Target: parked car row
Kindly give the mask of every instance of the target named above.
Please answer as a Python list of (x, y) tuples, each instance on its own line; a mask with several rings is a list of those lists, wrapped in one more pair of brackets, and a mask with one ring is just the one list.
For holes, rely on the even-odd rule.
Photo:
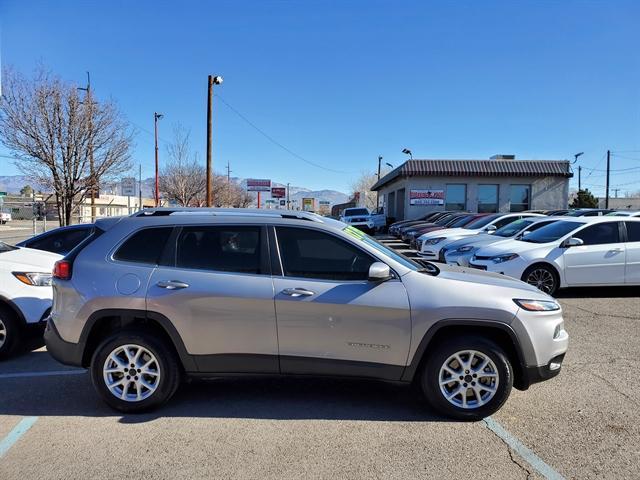
[[(573, 211), (553, 212), (552, 216), (531, 212), (524, 212), (517, 214), (491, 214), (480, 217), (461, 228), (452, 228), (445, 225), (423, 234), (413, 243), (420, 258), (453, 265), (494, 272), (516, 278), (534, 286), (548, 294), (555, 294), (559, 288), (582, 286), (621, 285), (640, 285), (640, 212), (596, 209), (582, 209)], [(404, 226), (393, 225), (391, 231), (401, 236)]]

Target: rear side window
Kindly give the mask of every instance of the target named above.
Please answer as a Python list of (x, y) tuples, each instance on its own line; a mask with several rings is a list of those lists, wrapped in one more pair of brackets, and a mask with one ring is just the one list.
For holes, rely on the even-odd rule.
[(176, 267), (203, 270), (257, 274), (265, 273), (262, 267), (261, 252), (262, 248), (262, 229), (258, 226), (195, 226), (183, 228), (177, 240), (176, 249)]
[(93, 230), (93, 226), (85, 228), (75, 228), (52, 233), (41, 238), (28, 243), (27, 247), (51, 252), (63, 255), (66, 255), (91, 234)]
[(159, 262), (167, 241), (172, 231), (172, 227), (160, 227), (158, 228), (148, 228), (140, 230), (127, 239), (116, 252), (113, 257), (115, 260), (153, 265), (157, 265)]
[(605, 223), (600, 223), (587, 227), (580, 231), (575, 233), (574, 237), (582, 239), (585, 245), (592, 245), (616, 243), (620, 242), (618, 222), (609, 222)]
[(631, 242), (640, 242), (640, 222), (625, 222), (627, 231), (628, 241)]
[(277, 227), (278, 243), (285, 276), (335, 280), (366, 280), (368, 277), (369, 267), (376, 260), (365, 252), (347, 242), (327, 233), (309, 229), (285, 227)]

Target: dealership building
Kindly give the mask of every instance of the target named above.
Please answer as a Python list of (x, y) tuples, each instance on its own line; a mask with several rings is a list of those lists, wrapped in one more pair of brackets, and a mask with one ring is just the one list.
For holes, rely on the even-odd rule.
[(568, 160), (518, 160), (512, 155), (498, 155), (485, 160), (408, 160), (374, 183), (372, 190), (379, 192), (380, 204), (385, 206), (387, 215), (398, 220), (415, 218), (432, 211), (455, 210), (477, 212), (517, 212), (527, 210), (546, 210), (568, 208), (569, 179), (573, 176)]

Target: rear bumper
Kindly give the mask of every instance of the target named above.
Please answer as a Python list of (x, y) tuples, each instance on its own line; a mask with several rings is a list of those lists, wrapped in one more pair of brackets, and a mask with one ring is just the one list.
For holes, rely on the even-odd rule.
[(47, 350), (52, 357), (62, 364), (80, 367), (82, 367), (83, 347), (82, 345), (65, 341), (61, 337), (55, 326), (54, 321), (47, 321), (44, 333), (44, 338)]

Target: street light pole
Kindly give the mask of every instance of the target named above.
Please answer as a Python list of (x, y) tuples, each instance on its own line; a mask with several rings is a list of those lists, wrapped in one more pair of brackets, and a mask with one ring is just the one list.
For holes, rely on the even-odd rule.
[(155, 207), (159, 207), (159, 171), (158, 148), (158, 120), (164, 116), (154, 111), (154, 126), (155, 148)]
[(206, 160), (206, 206), (211, 207), (213, 202), (212, 193), (212, 110), (213, 86), (222, 84), (223, 78), (219, 76), (208, 75), (208, 87), (207, 110), (207, 137)]
[[(379, 183), (381, 171), (381, 162), (383, 158), (383, 156), (379, 155), (378, 158), (377, 180)], [(376, 207), (379, 208), (379, 190), (377, 190), (376, 193)]]

